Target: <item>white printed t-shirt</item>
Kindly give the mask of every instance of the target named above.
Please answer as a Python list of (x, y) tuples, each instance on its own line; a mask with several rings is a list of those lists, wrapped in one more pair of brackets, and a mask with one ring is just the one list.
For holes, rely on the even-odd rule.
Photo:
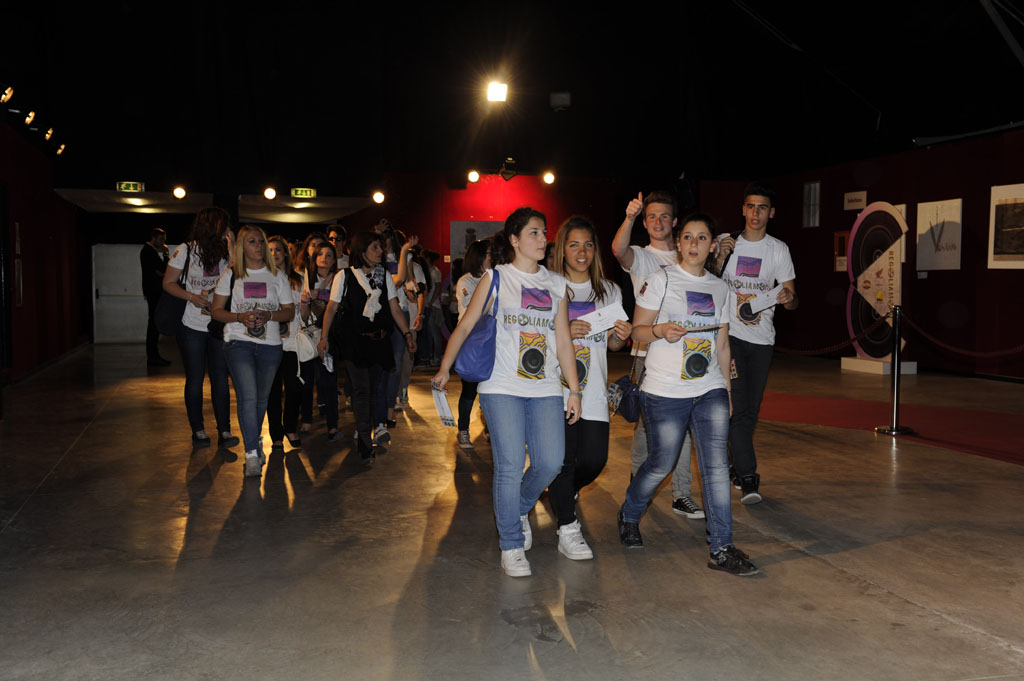
[[(216, 294), (224, 296), (232, 295), (229, 312), (242, 313), (255, 309), (273, 312), (279, 310), (282, 305), (291, 304), (293, 299), (289, 282), (286, 274), (279, 270), (276, 275), (272, 275), (267, 267), (256, 269), (247, 269), (247, 276), (243, 278), (236, 276), (232, 292), (231, 287), (231, 271), (224, 272), (216, 287)], [(261, 327), (250, 328), (239, 322), (230, 322), (225, 325), (224, 334), (224, 341), (244, 341), (268, 345), (281, 345), (280, 324), (275, 321), (269, 321)]]
[[(716, 338), (721, 329), (686, 334), (673, 344), (666, 339), (657, 339), (650, 344), (645, 366), (646, 370), (641, 389), (645, 392), (664, 397), (677, 398), (690, 398), (697, 397), (717, 388), (727, 388), (726, 381), (719, 367)], [(697, 278), (676, 265), (650, 276), (641, 287), (637, 300), (638, 307), (656, 311), (660, 308), (657, 323), (674, 322), (684, 327), (696, 327), (729, 322), (730, 293), (726, 284), (720, 279), (709, 273)], [(668, 288), (666, 293), (666, 272)]]
[(461, 276), (456, 285), (456, 293), (455, 297), (457, 301), (458, 318), (461, 319), (469, 305), (470, 301), (481, 278), (468, 273)]
[[(184, 288), (190, 293), (202, 295), (212, 302), (213, 294), (222, 273), (230, 269), (227, 259), (222, 259), (215, 267), (207, 269), (203, 264), (195, 242), (189, 244), (180, 244), (176, 249), (168, 265), (179, 270), (186, 270), (186, 265), (185, 261), (189, 246), (191, 246), (191, 256), (187, 268)], [(184, 326), (197, 331), (206, 332), (211, 317), (208, 310), (195, 306), (191, 301), (187, 301), (182, 318)]]
[(499, 274), (499, 298), (494, 369), (489, 379), (478, 384), (478, 392), (485, 394), (504, 394), (522, 397), (562, 396), (561, 380), (556, 347), (555, 318), (566, 289), (566, 279), (540, 266), (538, 272), (531, 274), (520, 271), (514, 265), (507, 264), (496, 267)]
[[(608, 371), (607, 366), (607, 339), (611, 329), (573, 340), (573, 344), (579, 382), (583, 393), (581, 418), (592, 421), (609, 422), (609, 412), (607, 396)], [(570, 322), (595, 310), (621, 302), (622, 297), (620, 288), (612, 282), (605, 280), (606, 289), (604, 299), (599, 303), (593, 300), (592, 287), (589, 281), (581, 284), (567, 282), (572, 292), (572, 296), (568, 303), (568, 315)], [(563, 380), (563, 404), (567, 406), (569, 391), (568, 385)]]
[[(633, 252), (633, 263), (629, 269), (622, 268), (629, 273), (633, 287), (634, 298), (638, 298), (638, 291), (645, 280), (655, 272), (678, 263), (677, 253), (675, 250), (667, 251), (655, 248), (649, 244), (644, 248), (634, 245), (630, 247)], [(647, 352), (647, 344), (634, 342), (631, 349), (631, 355), (643, 357)]]
[(795, 270), (789, 250), (785, 243), (767, 234), (760, 241), (750, 242), (741, 235), (736, 238), (735, 248), (721, 276), (734, 294), (735, 300), (731, 315), (730, 336), (755, 344), (773, 346), (775, 339), (774, 319), (775, 305), (755, 314), (751, 314), (748, 300), (758, 293), (772, 289), (777, 283), (795, 280)]

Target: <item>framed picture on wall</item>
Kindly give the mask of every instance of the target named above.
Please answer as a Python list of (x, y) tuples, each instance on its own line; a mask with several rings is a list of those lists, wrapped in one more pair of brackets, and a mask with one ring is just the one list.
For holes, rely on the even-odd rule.
[(468, 247), (473, 241), (487, 238), (501, 230), (504, 225), (504, 221), (450, 221), (450, 255), (452, 259), (463, 257)]
[(1024, 184), (993, 186), (991, 190), (989, 246), (988, 253), (988, 268), (993, 269), (1024, 269)]

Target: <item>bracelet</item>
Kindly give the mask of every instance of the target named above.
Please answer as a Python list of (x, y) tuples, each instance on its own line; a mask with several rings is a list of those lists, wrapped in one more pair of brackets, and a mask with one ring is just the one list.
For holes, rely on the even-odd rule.
[(652, 335), (656, 339), (663, 339), (663, 337), (658, 337), (655, 330), (656, 326), (656, 324), (652, 325), (651, 329)]
[(570, 388), (569, 392), (569, 396), (571, 397), (575, 396), (581, 398), (582, 398), (582, 390), (571, 390)]
[(407, 330), (404, 334), (406, 336), (411, 336), (412, 334), (412, 332)]
[(240, 323), (240, 313), (236, 312), (236, 323)]

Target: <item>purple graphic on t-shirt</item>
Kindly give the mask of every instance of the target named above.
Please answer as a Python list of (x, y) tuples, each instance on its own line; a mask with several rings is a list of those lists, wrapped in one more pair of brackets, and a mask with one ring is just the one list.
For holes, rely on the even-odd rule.
[(569, 301), (568, 312), (570, 321), (574, 320), (596, 310), (596, 303), (592, 301), (579, 302), (575, 301)]
[(706, 292), (692, 291), (686, 291), (687, 307), (688, 315), (695, 316), (714, 317), (715, 313), (715, 307), (713, 298), (711, 294)]
[(212, 267), (204, 266), (204, 277), (210, 277), (218, 275), (220, 272), (220, 264), (216, 262)]
[(761, 269), (762, 259), (748, 256), (739, 256), (737, 261), (736, 272), (736, 276), (740, 276), (754, 278), (758, 278)]
[(243, 297), (247, 299), (253, 298), (264, 299), (267, 297), (267, 284), (264, 282), (243, 282)]
[(317, 289), (316, 294), (316, 298), (320, 300), (328, 300), (330, 296), (330, 288), (320, 288), (322, 289)]
[(552, 309), (552, 298), (549, 292), (544, 289), (535, 289), (522, 287), (521, 307), (524, 309), (532, 309), (544, 311), (548, 311)]

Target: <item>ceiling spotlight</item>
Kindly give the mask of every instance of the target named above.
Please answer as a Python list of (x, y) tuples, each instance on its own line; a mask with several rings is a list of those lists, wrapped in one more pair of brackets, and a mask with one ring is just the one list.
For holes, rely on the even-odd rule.
[(513, 157), (507, 157), (503, 163), (498, 174), (507, 182), (517, 175), (515, 168), (516, 163)]
[(267, 200), (274, 200), (277, 195), (276, 189), (272, 187), (267, 187), (264, 191), (264, 195)]
[(64, 152), (65, 148), (65, 144), (61, 144), (59, 148), (57, 150), (55, 154), (60, 155)]
[(508, 88), (507, 84), (494, 81), (491, 81), (488, 86), (487, 97), (488, 101), (497, 101), (502, 102), (506, 101)]
[(385, 198), (384, 192), (379, 191), (373, 192), (372, 198), (375, 203), (380, 204), (384, 202)]
[(0, 96), (0, 103), (5, 103), (9, 101), (13, 96), (13, 91), (14, 93), (13, 87), (8, 86), (3, 92)]
[(31, 124), (35, 117), (35, 113), (34, 111), (30, 111), (26, 117), (25, 120), (25, 124), (27, 125)]
[(468, 178), (469, 182), (474, 183), (478, 182), (480, 178), (480, 173), (475, 170), (471, 170), (468, 174)]
[(172, 193), (175, 198), (180, 200), (185, 198), (186, 194), (186, 191), (184, 187), (179, 185), (179, 186), (174, 187)]
[(544, 173), (543, 178), (544, 183), (549, 184), (553, 184), (555, 180), (555, 175), (549, 171)]
[(53, 129), (52, 127), (47, 130), (47, 131), (44, 136), (44, 140), (48, 141), (50, 140), (53, 134)]

